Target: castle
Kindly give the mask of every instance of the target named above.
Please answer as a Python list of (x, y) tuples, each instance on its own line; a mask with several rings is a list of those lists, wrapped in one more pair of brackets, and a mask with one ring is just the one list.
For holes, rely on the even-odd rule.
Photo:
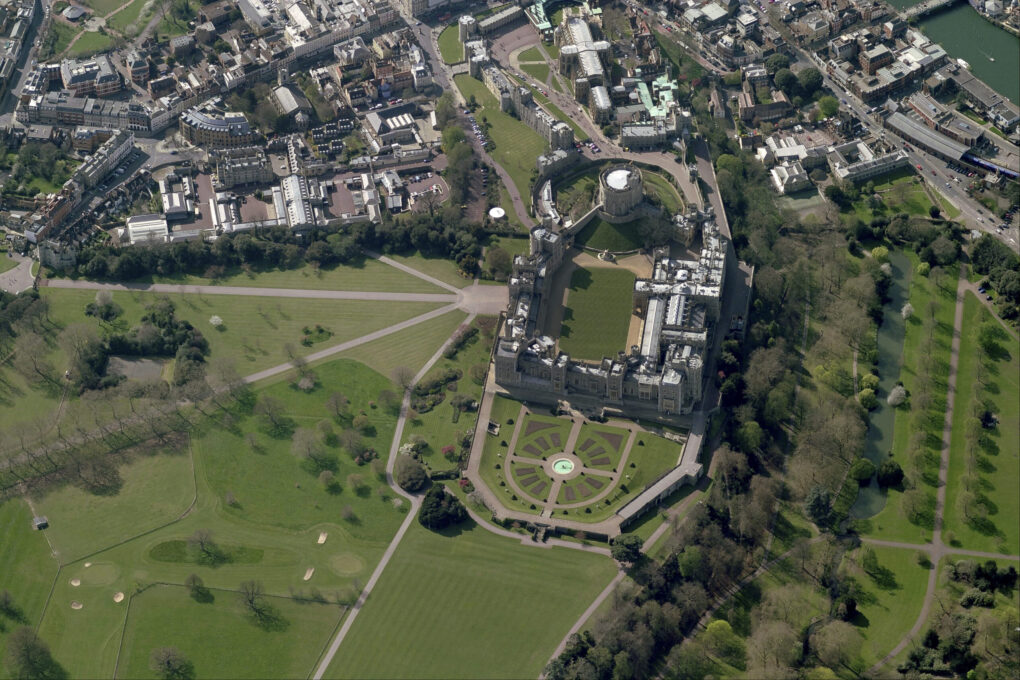
[[(510, 301), (495, 352), (495, 382), (511, 391), (524, 391), (530, 399), (573, 402), (580, 407), (611, 407), (631, 414), (652, 417), (690, 414), (701, 401), (704, 377), (703, 370), (718, 317), (725, 273), (727, 242), (709, 213), (695, 213), (690, 219), (701, 229), (702, 243), (699, 260), (673, 259), (666, 248), (655, 249), (652, 277), (636, 280), (633, 292), (634, 309), (643, 320), (640, 343), (596, 364), (575, 359), (557, 349), (558, 328), (545, 328), (546, 305), (559, 304), (552, 296), (552, 280), (579, 225), (574, 225), (558, 233), (544, 226), (531, 231), (530, 255), (516, 255), (509, 283)], [(601, 173), (602, 195), (618, 193), (616, 211), (632, 211), (634, 185), (640, 190), (640, 174), (617, 165)]]

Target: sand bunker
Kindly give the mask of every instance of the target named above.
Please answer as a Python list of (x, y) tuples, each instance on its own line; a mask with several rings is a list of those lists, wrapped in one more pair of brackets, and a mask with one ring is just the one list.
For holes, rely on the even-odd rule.
[(119, 603), (123, 601), (125, 596), (123, 592), (118, 592), (114, 594), (113, 599), (114, 603)]
[(303, 578), (304, 582), (310, 580), (314, 573), (315, 569), (313, 568), (308, 568), (305, 573)]
[(83, 604), (77, 601), (72, 601), (70, 605), (72, 609), (77, 610), (79, 610), (83, 608)]
[(74, 587), (78, 587), (81, 583), (80, 579), (76, 578), (72, 578), (70, 581), (70, 585)]
[(324, 531), (319, 534), (317, 542), (320, 545), (325, 543), (328, 535), (328, 533)]
[(92, 565), (92, 563), (90, 562), (86, 562), (85, 564), (84, 562), (84, 567), (87, 568), (91, 567)]

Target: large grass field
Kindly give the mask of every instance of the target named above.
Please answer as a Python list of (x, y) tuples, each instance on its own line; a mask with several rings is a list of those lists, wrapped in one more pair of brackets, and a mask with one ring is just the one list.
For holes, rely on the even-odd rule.
[(155, 452), (121, 467), (119, 471), (119, 492), (98, 495), (75, 486), (66, 486), (35, 500), (36, 509), (49, 519), (50, 525), (46, 532), (59, 564), (66, 564), (178, 519), (191, 505), (196, 493), (190, 452)]
[[(945, 411), (949, 360), (952, 338), (956, 268), (947, 270), (941, 290), (931, 278), (914, 274), (910, 277), (909, 300), (916, 313), (906, 321), (900, 380), (909, 393), (917, 395), (923, 360), (932, 362), (931, 398), (926, 405), (923, 400), (915, 399), (897, 409), (893, 432), (893, 458), (914, 481), (915, 487), (934, 499), (940, 443)], [(904, 490), (888, 489), (885, 508), (860, 526), (865, 534), (881, 539), (923, 543), (930, 540), (931, 527), (910, 523), (904, 510)], [(919, 423), (924, 426), (926, 456), (911, 459), (909, 453), (911, 438), (917, 436)], [(926, 336), (924, 316), (930, 311), (934, 309), (933, 338), (930, 352), (921, 352)], [(916, 267), (919, 259), (911, 253), (907, 253), (911, 267)]]
[(452, 310), (451, 312), (369, 343), (344, 352), (340, 356), (360, 361), (381, 374), (390, 376), (396, 366), (405, 366), (415, 371), (419, 370), (436, 351), (465, 320), (466, 314), (459, 310)]
[[(128, 328), (137, 324), (145, 313), (145, 308), (164, 296), (175, 304), (177, 317), (188, 320), (203, 333), (209, 343), (211, 356), (228, 356), (235, 359), (243, 375), (288, 361), (284, 345), (292, 344), (298, 354), (307, 354), (369, 333), (438, 308), (442, 304), (345, 300), (287, 299), (264, 297), (118, 292), (112, 298), (124, 311), (121, 323), (115, 322), (114, 327)], [(87, 323), (100, 328), (100, 322), (84, 315), (85, 305), (95, 300), (95, 291), (44, 289), (44, 295), (49, 299), (51, 316), (69, 323)], [(328, 339), (305, 348), (301, 343), (304, 336), (302, 328), (319, 324), (333, 334)], [(223, 318), (223, 330), (216, 330), (208, 321), (213, 314)]]
[[(21, 615), (13, 618), (0, 613), (0, 658), (6, 658), (6, 638), (13, 630), (22, 625), (37, 625), (57, 572), (57, 563), (51, 556), (45, 533), (32, 529), (33, 512), (22, 499), (11, 499), (0, 504), (0, 590), (8, 590)], [(0, 664), (0, 678), (10, 678), (6, 664)]]
[[(981, 301), (968, 291), (964, 300), (963, 335), (961, 340), (952, 427), (951, 450), (944, 524), (946, 532), (951, 532), (957, 544), (968, 549), (1016, 554), (1020, 549), (1018, 545), (1020, 502), (1017, 492), (1017, 480), (1020, 476), (1020, 360), (1017, 356), (1017, 345), (1003, 332), (996, 355), (983, 360), (978, 340), (979, 329), (983, 323), (996, 324)], [(984, 431), (977, 449), (973, 468), (968, 464), (967, 433), (979, 403), (987, 403), (1000, 421), (996, 428)], [(971, 518), (963, 511), (962, 496), (968, 492), (965, 482), (969, 478), (974, 496), (983, 499), (984, 517), (971, 508)]]
[(560, 336), (560, 349), (577, 358), (599, 361), (606, 356), (615, 356), (618, 351), (625, 350), (632, 309), (632, 298), (635, 275), (628, 270), (601, 268), (577, 268), (572, 275)]
[(455, 75), (455, 82), (465, 99), (469, 99), (473, 94), (482, 108), (474, 114), (480, 121), (483, 115), (491, 126), (489, 134), (494, 146), (489, 153), (510, 175), (521, 196), (528, 196), (530, 182), (535, 165), (535, 159), (546, 151), (547, 145), (542, 137), (522, 122), (505, 113), (501, 112), (495, 99), (482, 82), (468, 75)]
[[(54, 546), (71, 545), (85, 551), (123, 532), (122, 541), (150, 528), (155, 530), (62, 567), (39, 632), (73, 677), (111, 677), (125, 624), (127, 602), (113, 602), (115, 592), (130, 594), (153, 583), (182, 584), (190, 573), (198, 574), (210, 588), (236, 590), (243, 580), (261, 580), (268, 594), (281, 596), (312, 595), (313, 589), (331, 601), (349, 596), (365, 582), (403, 517), (384, 481), (367, 465), (357, 465), (345, 449), (327, 440), (321, 445), (338, 484), (332, 491), (319, 481), (317, 467), (293, 454), (290, 435), (271, 435), (257, 417), (240, 414), (230, 428), (211, 426), (198, 429), (192, 443), (195, 472), (177, 462), (187, 456), (142, 458), (121, 468), (122, 485), (116, 495), (97, 499), (82, 498), (76, 489), (56, 490), (38, 500), (39, 508), (53, 507)], [(295, 426), (317, 430), (329, 416), (325, 403), (333, 390), (348, 396), (353, 415), (363, 410), (368, 415), (362, 444), (386, 454), (397, 416), (377, 403), (383, 390), (397, 390), (388, 380), (355, 361), (337, 360), (316, 367), (322, 386), (310, 393), (295, 390), (284, 380), (259, 391), (278, 400)], [(250, 677), (266, 674), (259, 655), (275, 651), (285, 660), (292, 642), (287, 635), (265, 637), (257, 627), (224, 632), (224, 636), (241, 635), (242, 644), (269, 648), (239, 660), (230, 675)], [(200, 563), (185, 541), (198, 529), (208, 529), (226, 556), (221, 563)], [(184, 597), (179, 606), (150, 615), (175, 619), (174, 630), (205, 627), (204, 613)], [(316, 626), (315, 654), (298, 655), (307, 666), (299, 673), (288, 670), (281, 675), (305, 675), (315, 663), (315, 656), (339, 618), (335, 608), (332, 614), (312, 617), (307, 624)], [(197, 483), (197, 502), (181, 517), (181, 505), (189, 503), (185, 489)], [(146, 633), (133, 651), (147, 660), (152, 638)], [(311, 639), (313, 632), (294, 615), (291, 630)], [(349, 420), (331, 424), (335, 435), (351, 427)], [(82, 504), (84, 512), (70, 513), (72, 501)], [(321, 531), (329, 535), (324, 544), (316, 542)], [(81, 602), (84, 608), (73, 611), (71, 601)]]
[(280, 619), (279, 629), (257, 625), (243, 612), (237, 592), (212, 590), (214, 601), (202, 604), (191, 598), (185, 587), (156, 585), (132, 597), (116, 677), (129, 678), (158, 678), (149, 667), (150, 655), (155, 648), (174, 646), (193, 664), (195, 677), (268, 678), (304, 678), (313, 666), (345, 610), (334, 604), (299, 602), (286, 598), (269, 598)]
[(446, 64), (454, 64), (464, 60), (464, 51), (463, 46), (459, 39), (458, 23), (445, 27), (438, 37), (437, 41), (439, 48), (441, 57)]
[(561, 548), (535, 549), (493, 534), (468, 523), (446, 535), (432, 533), (413, 523), (328, 670), (327, 678), (392, 678), (396, 677), (445, 678), (536, 677), (571, 624), (610, 580), (617, 569), (609, 558)]
[(373, 259), (366, 259), (358, 263), (322, 269), (307, 265), (292, 269), (273, 269), (246, 271), (236, 268), (215, 279), (192, 275), (180, 275), (170, 276), (152, 275), (139, 278), (134, 282), (192, 285), (296, 289), (425, 293), (443, 293), (447, 291), (422, 279)]

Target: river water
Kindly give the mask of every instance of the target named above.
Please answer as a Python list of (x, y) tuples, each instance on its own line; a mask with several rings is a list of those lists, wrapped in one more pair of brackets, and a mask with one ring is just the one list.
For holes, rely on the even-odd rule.
[[(1020, 39), (986, 20), (965, 2), (960, 2), (952, 8), (926, 16), (920, 22), (919, 27), (932, 40), (940, 44), (952, 58), (962, 58), (968, 62), (974, 75), (1015, 103), (1020, 103)], [(901, 9), (918, 4), (918, 0), (887, 0), (892, 6)]]
[[(886, 404), (886, 397), (899, 380), (905, 335), (905, 323), (901, 313), (902, 306), (909, 300), (909, 284), (911, 273), (911, 264), (907, 257), (900, 252), (890, 254), (890, 263), (893, 270), (888, 302), (883, 309), (883, 320), (878, 329), (877, 337), (879, 384), (879, 405), (870, 414), (863, 455), (877, 467), (889, 457), (893, 444), (896, 409)], [(885, 507), (887, 493), (879, 487), (873, 477), (869, 486), (862, 486), (855, 503), (850, 510), (850, 517), (858, 519), (870, 518)], [(859, 375), (866, 373), (866, 366), (859, 365)]]

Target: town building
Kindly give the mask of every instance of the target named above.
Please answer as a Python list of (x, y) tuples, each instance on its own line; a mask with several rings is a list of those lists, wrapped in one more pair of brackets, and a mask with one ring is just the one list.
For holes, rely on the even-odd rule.
[(242, 185), (262, 185), (269, 184), (274, 178), (272, 166), (263, 148), (251, 146), (216, 150), (210, 153), (210, 158), (214, 169), (213, 178), (214, 189), (222, 190)]
[(260, 138), (259, 133), (251, 127), (244, 113), (223, 111), (218, 108), (215, 100), (202, 106), (186, 110), (180, 117), (180, 130), (183, 137), (192, 144), (216, 148), (250, 146)]
[(135, 138), (134, 133), (126, 130), (120, 130), (108, 139), (77, 168), (73, 176), (84, 188), (88, 189), (97, 185), (133, 151)]
[(84, 97), (92, 95), (103, 97), (121, 91), (121, 77), (107, 56), (103, 55), (84, 60), (67, 59), (60, 63), (60, 75), (64, 89), (71, 91), (75, 97)]

